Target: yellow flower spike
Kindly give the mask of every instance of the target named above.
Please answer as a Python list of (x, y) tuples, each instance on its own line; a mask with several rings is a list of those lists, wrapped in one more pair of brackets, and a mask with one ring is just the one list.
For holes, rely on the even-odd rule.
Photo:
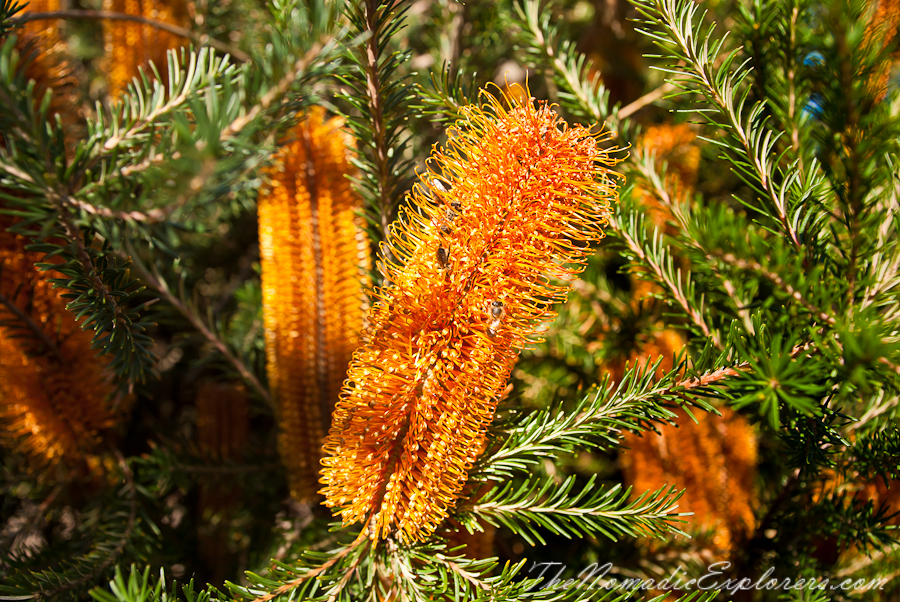
[(91, 349), (92, 331), (82, 331), (73, 315), (65, 309), (66, 299), (61, 297), (63, 290), (54, 290), (49, 280), (55, 276), (51, 271), (40, 272), (33, 266), (42, 256), (24, 250), (25, 239), (4, 231), (9, 221), (3, 218), (0, 222), (0, 292), (5, 300), (0, 306), (0, 420), (4, 427), (1, 432), (4, 445), (28, 456), (38, 468), (62, 462), (72, 467), (82, 462), (98, 464), (93, 454), (100, 439), (100, 432), (114, 425), (116, 418), (113, 408), (125, 405), (116, 398), (112, 372), (108, 369), (109, 357), (97, 359), (97, 351)]
[(365, 312), (364, 279), (369, 270), (368, 244), (358, 212), (362, 204), (346, 176), (352, 172), (346, 148), (352, 140), (339, 119), (324, 120), (324, 110), (316, 107), (291, 132), (292, 139), (276, 155), (276, 166), (265, 173), (271, 181), (260, 194), (258, 208), (268, 372), (270, 387), (279, 405), (279, 446), (283, 461), (288, 469), (291, 493), (296, 500), (311, 500), (318, 488), (318, 471), (322, 447), (352, 353), (358, 345)]
[(344, 525), (366, 520), (372, 537), (384, 537), (396, 529), (403, 541), (421, 540), (433, 532), (460, 495), (468, 471), (482, 449), (485, 434), (519, 352), (553, 314), (551, 304), (565, 300), (567, 287), (551, 285), (551, 278), (569, 279), (581, 271), (592, 242), (600, 240), (611, 202), (617, 199), (618, 176), (607, 168), (616, 163), (612, 150), (604, 150), (597, 143), (610, 139), (581, 126), (568, 127), (547, 104), (534, 105), (527, 91), (523, 99), (503, 93), (502, 100), (486, 93), (486, 108), (467, 107), (464, 120), (449, 130), (445, 149), (434, 149), (430, 169), (420, 177), (391, 231), (387, 247), (395, 259), (384, 262), (382, 273), (391, 286), (376, 291), (363, 346), (355, 353), (325, 447), (322, 477), (327, 504), (342, 516)]
[[(163, 82), (167, 81), (167, 51), (187, 44), (189, 40), (146, 24), (117, 20), (107, 20), (104, 25), (105, 49), (106, 56), (105, 65), (109, 94), (113, 97), (119, 97), (135, 77), (139, 78), (141, 67), (148, 77), (152, 76), (149, 66), (150, 61), (155, 65)], [(139, 16), (183, 27), (190, 27), (191, 3), (184, 0), (104, 0), (104, 10)]]

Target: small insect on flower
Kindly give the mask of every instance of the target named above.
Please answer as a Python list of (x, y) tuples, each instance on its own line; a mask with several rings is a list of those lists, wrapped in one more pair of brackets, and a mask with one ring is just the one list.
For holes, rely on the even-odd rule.
[(439, 246), (436, 253), (436, 258), (439, 265), (443, 270), (447, 270), (450, 268), (450, 264), (449, 251), (443, 247)]
[(565, 300), (566, 287), (549, 283), (554, 279), (570, 279), (581, 270), (592, 243), (602, 238), (611, 202), (616, 201), (619, 176), (608, 168), (616, 163), (615, 150), (600, 146), (610, 135), (563, 123), (551, 106), (534, 103), (527, 93), (495, 97), (484, 92), (485, 104), (463, 108), (464, 119), (448, 131), (446, 147), (436, 149), (390, 233), (386, 244), (395, 261), (381, 263), (383, 278), (391, 284), (376, 291), (363, 344), (354, 355), (326, 444), (321, 481), (327, 505), (341, 515), (345, 525), (364, 520), (373, 539), (394, 534), (403, 542), (426, 539), (449, 514), (466, 483), (468, 471), (484, 449), (487, 430), (521, 349), (534, 339), (542, 323), (552, 317), (551, 304)]
[(488, 334), (494, 338), (505, 314), (504, 303), (498, 300), (495, 300), (491, 302), (490, 313), (492, 319), (488, 328)]
[(433, 178), (432, 181), (433, 186), (441, 193), (449, 193), (451, 190), (451, 186), (437, 178)]

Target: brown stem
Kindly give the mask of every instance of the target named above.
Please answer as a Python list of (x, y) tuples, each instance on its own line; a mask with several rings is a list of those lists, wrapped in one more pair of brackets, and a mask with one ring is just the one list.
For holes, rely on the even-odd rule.
[(292, 69), (280, 80), (276, 86), (266, 92), (257, 104), (252, 107), (246, 114), (237, 118), (220, 133), (219, 141), (225, 141), (235, 135), (262, 112), (269, 109), (273, 102), (284, 95), (297, 78), (320, 53), (327, 40), (312, 45), (310, 49), (299, 59), (295, 63)]
[[(707, 385), (737, 375), (751, 366), (748, 361), (733, 367), (723, 367), (696, 377), (685, 379), (678, 382), (674, 385), (673, 389), (689, 389)], [(794, 358), (811, 347), (811, 343), (805, 343), (794, 347), (791, 352), (791, 357)]]
[(104, 207), (99, 207), (77, 199), (72, 198), (68, 198), (67, 201), (70, 205), (93, 215), (105, 218), (139, 222), (150, 224), (164, 222), (177, 206), (173, 204), (163, 209), (153, 209), (147, 212), (116, 210)]
[(695, 55), (694, 41), (686, 39), (679, 32), (676, 15), (667, 11), (664, 16), (667, 21), (666, 25), (674, 42), (686, 53), (687, 60), (696, 75), (703, 94), (727, 116), (731, 132), (743, 147), (745, 156), (756, 172), (761, 187), (776, 210), (778, 219), (794, 247), (798, 250), (802, 248), (798, 235), (786, 213), (786, 207), (775, 189), (765, 162), (769, 157), (760, 157), (756, 153), (747, 131), (735, 112), (734, 99), (723, 97), (713, 71), (718, 59), (712, 65), (702, 56)]
[[(814, 316), (819, 319), (832, 326), (836, 324), (835, 318), (815, 306), (810, 302), (798, 291), (789, 283), (785, 282), (779, 275), (767, 269), (756, 261), (749, 261), (737, 258), (732, 254), (728, 253), (717, 257), (722, 261), (730, 264), (740, 269), (745, 269), (754, 271), (761, 275), (786, 292), (791, 298), (800, 303)], [(709, 259), (715, 259), (716, 257), (710, 256)]]
[[(367, 531), (365, 528), (352, 543), (342, 550), (333, 555), (330, 559), (315, 569), (310, 570), (301, 576), (280, 586), (266, 595), (254, 599), (252, 602), (266, 602), (288, 592), (302, 584), (303, 582), (317, 577), (355, 549), (360, 545), (368, 541), (366, 535)], [(352, 568), (358, 565), (362, 557), (362, 552)]]
[[(385, 240), (389, 240), (389, 233), (391, 201), (386, 185), (390, 177), (390, 168), (384, 120), (383, 106), (384, 100), (381, 94), (381, 83), (379, 67), (380, 52), (378, 47), (379, 33), (377, 29), (377, 17), (379, 1), (375, 0), (365, 0), (365, 16), (367, 30), (370, 34), (365, 44), (365, 66), (366, 88), (370, 101), (370, 117), (374, 132), (374, 160), (378, 182), (378, 189), (382, 231)], [(382, 10), (390, 10), (394, 5), (385, 5)]]
[(652, 91), (642, 96), (624, 107), (618, 111), (617, 116), (621, 119), (629, 117), (644, 107), (660, 99), (676, 88), (672, 83), (667, 82)]
[(17, 25), (32, 21), (58, 19), (94, 19), (128, 21), (140, 23), (165, 31), (174, 35), (192, 40), (203, 46), (209, 46), (229, 54), (242, 63), (250, 60), (250, 56), (238, 49), (211, 38), (205, 34), (198, 34), (186, 28), (169, 23), (137, 15), (112, 11), (100, 10), (78, 10), (72, 9), (47, 12), (28, 12), (9, 20), (12, 24)]
[(275, 405), (270, 394), (246, 364), (233, 354), (225, 342), (221, 340), (197, 314), (193, 311), (176, 295), (169, 288), (163, 279), (156, 274), (152, 274), (135, 260), (133, 267), (143, 281), (162, 295), (174, 308), (180, 312), (207, 341), (228, 360), (241, 376), (271, 408), (275, 410)]
[(788, 62), (787, 75), (787, 79), (789, 92), (788, 101), (788, 115), (790, 124), (791, 144), (794, 154), (799, 154), (800, 148), (799, 131), (796, 120), (796, 107), (797, 99), (795, 79), (796, 79), (796, 70), (794, 60), (794, 55), (797, 43), (796, 39), (797, 25), (799, 14), (799, 7), (794, 5), (791, 11), (790, 28), (788, 41), (789, 45), (784, 59)]
[(67, 237), (75, 248), (75, 253), (85, 272), (85, 276), (89, 279), (95, 289), (103, 297), (104, 301), (113, 312), (114, 328), (119, 325), (127, 326), (128, 320), (124, 318), (121, 307), (111, 293), (109, 289), (96, 272), (94, 264), (69, 211), (68, 206), (72, 205), (72, 199), (66, 194), (49, 191), (53, 195), (57, 210), (57, 215), (65, 231)]
[(450, 54), (449, 69), (451, 73), (455, 73), (456, 68), (458, 65), (462, 49), (462, 40), (467, 20), (470, 3), (463, 4), (451, 5), (456, 7), (456, 13), (453, 18), (452, 25), (452, 35), (450, 41)]
[(701, 311), (690, 304), (681, 288), (681, 283), (671, 278), (661, 265), (649, 257), (639, 243), (627, 234), (615, 216), (610, 216), (609, 224), (621, 237), (631, 251), (650, 268), (653, 273), (668, 289), (674, 299), (695, 325), (700, 328), (703, 335), (711, 340), (717, 348), (721, 349), (722, 345), (718, 333), (713, 331), (706, 322)]

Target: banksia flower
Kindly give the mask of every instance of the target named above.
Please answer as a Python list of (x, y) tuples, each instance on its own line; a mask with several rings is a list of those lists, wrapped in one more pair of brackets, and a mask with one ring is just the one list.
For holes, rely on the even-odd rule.
[(364, 276), (369, 271), (368, 244), (358, 212), (362, 204), (346, 176), (352, 172), (346, 147), (352, 141), (339, 119), (324, 120), (324, 110), (316, 107), (291, 132), (292, 139), (276, 154), (277, 167), (266, 172), (271, 182), (260, 194), (258, 205), (267, 365), (270, 387), (279, 405), (279, 449), (288, 471), (292, 495), (299, 500), (310, 499), (316, 492), (321, 451), (352, 353), (358, 345), (365, 313)]
[(604, 367), (614, 382), (620, 381), (625, 374), (627, 365), (643, 365), (649, 360), (652, 365), (661, 355), (663, 359), (659, 366), (660, 376), (674, 367), (674, 358), (683, 349), (685, 342), (681, 334), (674, 330), (668, 329), (639, 335), (632, 343), (631, 352), (626, 352), (605, 363)]
[[(713, 546), (725, 552), (752, 530), (754, 522), (753, 509), (755, 505), (754, 482), (756, 471), (756, 442), (753, 430), (745, 419), (728, 408), (721, 408), (722, 417), (711, 414), (695, 414), (698, 423), (683, 413), (676, 421), (676, 426), (666, 425), (659, 427), (660, 434), (648, 432), (640, 436), (634, 433), (626, 433), (623, 440), (629, 450), (623, 457), (626, 481), (638, 491), (653, 491), (670, 484), (687, 490), (679, 505), (686, 511), (695, 513), (689, 519), (695, 528), (715, 528)], [(660, 369), (671, 368), (671, 360), (683, 346), (682, 337), (673, 331), (663, 331), (630, 360), (642, 363), (655, 360), (661, 355), (665, 358)], [(621, 379), (623, 366), (614, 366), (613, 371)]]
[(31, 457), (39, 466), (64, 461), (71, 465), (87, 459), (99, 442), (100, 431), (115, 425), (114, 408), (122, 405), (116, 397), (112, 371), (108, 367), (108, 358), (98, 358), (91, 348), (92, 332), (81, 330), (72, 314), (65, 309), (66, 301), (51, 285), (52, 272), (39, 272), (34, 265), (42, 256), (24, 250), (25, 239), (4, 231), (0, 232), (0, 295), (0, 419), (4, 424), (3, 435), (4, 443)]
[[(16, 34), (38, 39), (40, 44), (44, 49), (48, 49), (55, 45), (59, 40), (58, 29), (55, 25), (55, 21), (42, 21), (39, 20), (27, 22), (21, 25), (21, 30)], [(23, 9), (23, 13), (33, 13), (56, 12), (61, 9), (60, 0), (30, 0)], [(48, 23), (53, 25), (48, 27)]]
[[(246, 389), (240, 383), (204, 381), (198, 387), (195, 400), (197, 412), (197, 439), (201, 453), (212, 459), (220, 461), (233, 461), (239, 458), (249, 436), (248, 399)], [(227, 478), (219, 478), (218, 480), (206, 479), (200, 482), (197, 506), (203, 520), (198, 529), (198, 553), (207, 566), (212, 567), (218, 579), (224, 580), (231, 566), (229, 555), (239, 542), (231, 537), (234, 519), (241, 495), (240, 487)]]
[(327, 504), (342, 516), (344, 525), (366, 520), (371, 538), (384, 537), (396, 529), (404, 541), (425, 539), (447, 515), (464, 486), (466, 475), (484, 444), (486, 431), (518, 354), (552, 312), (549, 306), (566, 298), (567, 287), (551, 285), (551, 278), (572, 278), (590, 252), (589, 244), (600, 239), (611, 201), (617, 198), (617, 178), (606, 167), (615, 163), (611, 151), (602, 149), (588, 127), (568, 127), (549, 106), (504, 96), (509, 109), (489, 94), (487, 108), (465, 108), (465, 119), (449, 131), (447, 146), (434, 151), (431, 165), (414, 189), (392, 228), (387, 245), (394, 260), (385, 260), (381, 273), (391, 285), (376, 292), (363, 346), (355, 352), (326, 444), (322, 482)]
[[(147, 75), (152, 75), (147, 66), (151, 62), (155, 65), (164, 83), (167, 77), (167, 51), (185, 45), (189, 40), (149, 25), (128, 21), (110, 20), (105, 22), (105, 44), (107, 81), (110, 95), (118, 97), (139, 74), (142, 67)], [(104, 0), (104, 10), (140, 16), (187, 28), (190, 20), (190, 3), (183, 0)]]
[[(700, 158), (700, 149), (696, 144), (696, 135), (689, 125), (684, 124), (664, 124), (647, 127), (641, 139), (638, 153), (655, 154), (659, 160), (667, 162), (669, 169), (669, 175), (665, 183), (671, 197), (679, 199), (692, 189), (696, 181)], [(656, 227), (674, 234), (676, 233), (667, 225), (672, 218), (669, 208), (660, 203), (657, 196), (639, 186), (636, 192), (651, 221)], [(658, 288), (651, 281), (632, 276), (633, 299), (640, 300), (652, 293), (657, 292)]]
[(688, 519), (695, 529), (707, 528), (714, 529), (712, 545), (722, 551), (730, 551), (753, 530), (755, 521), (753, 510), (756, 506), (754, 482), (756, 474), (757, 450), (753, 429), (743, 417), (727, 408), (720, 408), (721, 416), (709, 413), (696, 414), (697, 424), (684, 413), (676, 421), (676, 426), (662, 426), (659, 435), (646, 432), (642, 438), (630, 433), (624, 439), (630, 450), (626, 455), (626, 482), (639, 491), (656, 490), (667, 484), (687, 489), (679, 504), (685, 512), (695, 513)]
[[(865, 32), (864, 41), (866, 45), (887, 48), (896, 38), (900, 24), (900, 0), (874, 0), (875, 10)], [(873, 95), (880, 99), (885, 97), (890, 76), (890, 59), (879, 68), (875, 70), (874, 76), (867, 83)], [(896, 58), (897, 51), (893, 51), (893, 58)]]
[(224, 460), (237, 457), (247, 441), (249, 432), (248, 401), (246, 390), (239, 384), (207, 381), (200, 384), (196, 396), (198, 441), (200, 449), (203, 453), (217, 459)]
[[(695, 513), (689, 519), (695, 528), (716, 528), (713, 546), (723, 551), (728, 550), (754, 527), (754, 482), (756, 471), (756, 442), (754, 433), (746, 419), (727, 408), (720, 408), (722, 416), (695, 412), (698, 423), (685, 414), (680, 415), (675, 425), (658, 426), (659, 434), (648, 432), (641, 434), (626, 432), (622, 441), (630, 449), (623, 457), (626, 482), (640, 492), (657, 490), (666, 484), (688, 489), (679, 504), (685, 511)], [(641, 365), (654, 362), (662, 356), (659, 372), (672, 370), (675, 356), (684, 348), (684, 338), (675, 330), (664, 330), (653, 334), (635, 351), (625, 358), (610, 363), (607, 368), (616, 382), (624, 376), (626, 362)]]
[[(78, 112), (77, 108), (78, 102), (74, 97), (74, 88), (77, 82), (72, 73), (72, 67), (66, 56), (66, 46), (61, 37), (55, 20), (37, 20), (24, 23), (17, 31), (16, 48), (23, 57), (29, 57), (25, 67), (25, 74), (28, 79), (35, 81), (35, 101), (39, 105), (48, 89), (51, 93), (50, 114), (59, 114), (67, 132), (77, 123)], [(61, 9), (59, 0), (33, 0), (27, 4), (23, 12), (55, 12)]]

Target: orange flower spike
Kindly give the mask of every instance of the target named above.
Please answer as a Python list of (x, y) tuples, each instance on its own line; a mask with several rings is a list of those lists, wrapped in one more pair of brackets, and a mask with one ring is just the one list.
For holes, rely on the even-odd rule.
[(90, 461), (104, 430), (114, 426), (123, 407), (130, 400), (117, 397), (108, 358), (98, 358), (91, 348), (92, 332), (81, 329), (67, 309), (63, 291), (52, 287), (53, 271), (38, 271), (34, 264), (45, 258), (38, 254), (25, 250), (26, 238), (6, 232), (10, 219), (3, 217), (0, 221), (0, 292), (6, 300), (0, 307), (0, 424), (0, 443), (30, 457), (38, 468), (62, 462), (74, 466), (84, 460)]
[[(141, 68), (148, 77), (153, 76), (148, 63), (153, 62), (164, 84), (167, 80), (167, 51), (188, 44), (189, 40), (147, 24), (117, 20), (105, 21), (105, 69), (110, 96), (117, 98), (125, 91), (134, 78), (139, 78)], [(182, 27), (189, 27), (193, 10), (191, 3), (184, 0), (103, 0), (104, 10), (143, 17)]]
[(550, 278), (570, 278), (581, 271), (591, 243), (600, 240), (611, 202), (617, 199), (618, 176), (607, 168), (617, 162), (612, 152), (598, 147), (598, 137), (582, 126), (568, 127), (549, 106), (503, 94), (508, 110), (489, 93), (487, 108), (467, 107), (464, 120), (450, 130), (446, 148), (433, 152), (433, 165), (414, 187), (409, 199), (412, 209), (402, 209), (386, 245), (395, 259), (383, 262), (382, 273), (391, 286), (376, 291), (364, 345), (355, 353), (326, 444), (322, 482), (327, 504), (341, 514), (344, 524), (371, 519), (371, 537), (383, 537), (396, 528), (405, 542), (429, 536), (452, 507), (485, 440), (485, 434), (519, 352), (553, 314), (549, 305), (566, 300), (567, 287), (550, 285)]
[(324, 109), (316, 106), (303, 117), (277, 155), (277, 164), (264, 171), (270, 181), (260, 192), (258, 207), (264, 314), (269, 385), (279, 405), (279, 449), (288, 472), (291, 495), (298, 501), (311, 501), (318, 488), (318, 469), (332, 411), (340, 393), (350, 358), (358, 344), (365, 314), (364, 275), (369, 272), (368, 244), (358, 212), (361, 202), (346, 176), (353, 173), (346, 147), (352, 140), (341, 119), (326, 119)]

